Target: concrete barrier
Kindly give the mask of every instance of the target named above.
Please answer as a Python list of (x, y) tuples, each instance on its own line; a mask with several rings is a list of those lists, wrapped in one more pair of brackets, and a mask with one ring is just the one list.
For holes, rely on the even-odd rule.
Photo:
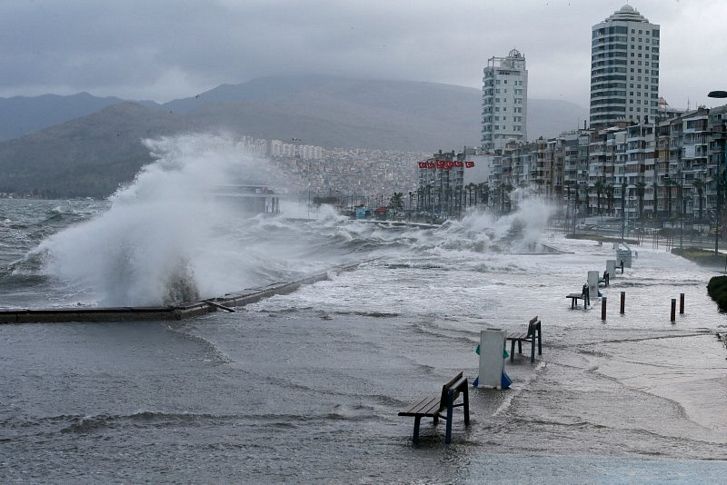
[(479, 377), (478, 387), (498, 388), (501, 386), (501, 382), (504, 365), (504, 360), (503, 353), (506, 334), (504, 330), (496, 328), (488, 328), (480, 332)]
[(217, 311), (221, 307), (229, 307), (242, 306), (259, 301), (270, 296), (290, 293), (305, 285), (329, 279), (331, 275), (356, 269), (359, 265), (373, 260), (367, 260), (351, 264), (335, 266), (325, 271), (291, 282), (278, 283), (265, 287), (250, 289), (200, 301), (168, 306), (144, 307), (108, 307), (82, 308), (76, 307), (52, 309), (8, 309), (0, 310), (0, 324), (82, 322), (112, 322), (181, 320)]
[(607, 260), (606, 263), (606, 270), (609, 274), (611, 279), (616, 275), (616, 267), (617, 263), (616, 260)]
[(589, 297), (592, 302), (598, 298), (598, 283), (600, 275), (598, 271), (589, 271), (587, 279), (589, 290)]

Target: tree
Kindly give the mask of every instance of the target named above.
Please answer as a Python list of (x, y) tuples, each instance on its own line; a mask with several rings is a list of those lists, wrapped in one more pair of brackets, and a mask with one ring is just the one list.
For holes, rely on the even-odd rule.
[(643, 215), (643, 210), (645, 191), (646, 184), (643, 182), (638, 182), (636, 185), (636, 191), (639, 201), (639, 219), (642, 219)]
[(509, 193), (513, 190), (513, 186), (508, 183), (504, 183), (500, 185), (501, 205), (501, 211), (504, 215), (505, 211), (506, 204), (509, 212), (511, 208), (511, 203), (509, 199)]
[(388, 207), (392, 209), (398, 210), (402, 210), (404, 207), (403, 196), (403, 192), (394, 192), (390, 199)]
[(705, 183), (700, 179), (695, 179), (691, 185), (696, 189), (698, 194), (699, 212), (698, 211), (699, 217), (699, 221), (701, 221), (703, 216), (703, 194)]
[(489, 200), (490, 192), (489, 184), (486, 182), (480, 183), (481, 203), (486, 206), (490, 205), (489, 204)]
[(610, 184), (606, 184), (608, 185), (605, 185), (605, 190), (607, 197), (607, 209), (609, 214), (612, 214), (613, 212), (614, 190), (614, 186)]
[(672, 211), (671, 203), (672, 197), (672, 188), (678, 185), (676, 180), (669, 178), (663, 183), (667, 189), (666, 195), (667, 197), (667, 205), (669, 212), (667, 215), (667, 218), (671, 219)]
[(466, 187), (467, 192), (469, 195), (469, 206), (473, 206), (473, 194), (477, 186), (473, 183), (469, 183)]
[(586, 216), (590, 216), (591, 214), (590, 201), (590, 194), (591, 188), (587, 184), (584, 188), (585, 202), (586, 212)]
[(604, 191), (605, 187), (605, 184), (602, 179), (600, 179), (595, 182), (594, 187), (596, 191), (597, 195), (597, 211), (598, 215), (601, 215), (601, 196)]

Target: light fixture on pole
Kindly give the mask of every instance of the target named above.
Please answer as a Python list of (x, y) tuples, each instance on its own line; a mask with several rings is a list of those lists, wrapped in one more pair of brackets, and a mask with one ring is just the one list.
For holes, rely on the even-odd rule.
[[(724, 166), (727, 156), (725, 145), (724, 133), (721, 133), (720, 140), (723, 148), (722, 153), (722, 159), (718, 161), (721, 163), (717, 166), (716, 189), (716, 199), (715, 222), (715, 255), (719, 254), (719, 229), (721, 214), (721, 188), (723, 182)], [(727, 91), (722, 91), (718, 90), (708, 92), (708, 97), (713, 98), (727, 98)]]

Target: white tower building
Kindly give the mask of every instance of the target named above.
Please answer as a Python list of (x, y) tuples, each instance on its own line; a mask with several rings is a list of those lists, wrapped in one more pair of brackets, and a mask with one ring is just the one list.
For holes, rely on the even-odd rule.
[(518, 50), (514, 49), (509, 52), (508, 57), (491, 57), (483, 71), (482, 122), (482, 132), (481, 143), (483, 150), (492, 152), (503, 148), (506, 142), (512, 140), (525, 142), (527, 138), (526, 126), (527, 118), (527, 93), (528, 75), (525, 58)]
[(630, 5), (625, 5), (603, 22), (592, 26), (592, 56), (591, 79), (590, 120), (592, 128), (601, 128), (611, 126), (620, 121), (644, 121), (648, 115), (649, 122), (654, 122), (658, 111), (658, 102), (660, 29), (659, 25), (652, 24)]

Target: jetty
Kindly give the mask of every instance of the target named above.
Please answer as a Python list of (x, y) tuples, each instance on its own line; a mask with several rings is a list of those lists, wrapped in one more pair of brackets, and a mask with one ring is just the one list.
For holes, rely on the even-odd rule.
[(164, 306), (87, 307), (72, 307), (33, 309), (26, 308), (16, 309), (0, 309), (0, 324), (82, 322), (112, 322), (181, 320), (199, 316), (220, 310), (234, 312), (234, 308), (244, 306), (272, 296), (292, 293), (302, 286), (330, 279), (332, 275), (354, 270), (371, 259), (350, 264), (334, 266), (323, 272), (313, 274), (291, 282), (280, 282), (261, 287), (247, 289), (213, 298), (196, 301)]

